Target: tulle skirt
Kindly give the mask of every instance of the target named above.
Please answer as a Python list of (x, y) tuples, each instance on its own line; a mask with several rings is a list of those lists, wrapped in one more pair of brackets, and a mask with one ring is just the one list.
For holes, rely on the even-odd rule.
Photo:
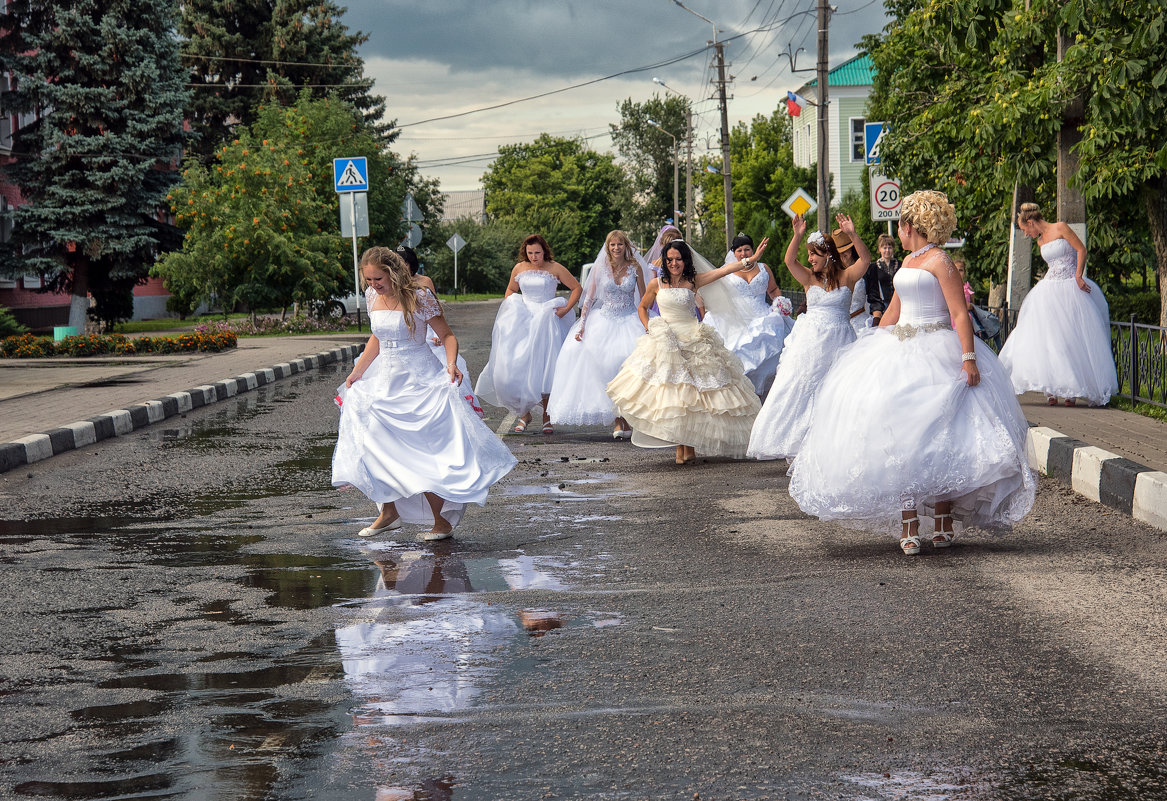
[(841, 350), (855, 340), (855, 334), (848, 319), (825, 309), (812, 309), (799, 317), (786, 341), (770, 391), (753, 426), (747, 453), (751, 458), (762, 459), (788, 458), (797, 454), (809, 423), (817, 389)]
[(489, 488), (513, 468), (517, 460), (478, 416), (449, 379), (443, 364), (424, 346), (419, 346), (408, 363), (397, 354), (377, 356), (361, 379), (348, 388), (340, 387), (341, 413), (338, 440), (333, 456), (332, 485), (354, 487), (378, 504), (393, 502), (404, 522), (433, 525), (432, 511), (422, 493), (431, 492), (445, 500), (440, 516), (457, 526), (466, 504), (484, 504)]
[(774, 380), (786, 338), (793, 326), (793, 319), (779, 313), (767, 313), (752, 320), (749, 325), (734, 334), (726, 335), (722, 328), (718, 328), (727, 348), (739, 357), (746, 375), (754, 386), (756, 394), (763, 395), (769, 390)]
[(637, 314), (605, 314), (601, 308), (588, 316), (583, 341), (574, 339), (582, 326), (578, 321), (569, 332), (558, 357), (548, 408), (552, 423), (558, 425), (611, 425), (617, 416), (615, 407), (605, 388), (617, 374), (624, 361), (633, 351), (639, 338), (645, 333)]
[(901, 509), (927, 509), (937, 501), (952, 501), (954, 518), (966, 526), (1006, 529), (1024, 517), (1034, 504), (1035, 485), (1027, 457), (1027, 425), (1004, 368), (986, 344), (975, 342), (981, 382), (969, 388), (961, 368), (959, 339), (953, 330), (922, 332), (902, 340), (890, 328), (878, 328), (860, 339), (840, 356), (818, 391), (811, 420), (802, 448), (790, 468), (790, 494), (806, 514), (873, 531), (900, 534)]
[(1105, 405), (1119, 387), (1112, 353), (1108, 303), (1100, 289), (1093, 281), (1085, 280), (1091, 290), (1088, 294), (1077, 287), (1076, 280), (1044, 278), (1035, 285), (1023, 302), (1016, 326), (1001, 350), (1000, 361), (1009, 372), (1015, 392), (1038, 391), (1050, 396), (1084, 399), (1094, 405)]
[(542, 397), (551, 393), (557, 359), (572, 322), (570, 314), (561, 319), (554, 311), (566, 305), (566, 299), (557, 297), (542, 303), (525, 300), (521, 293), (515, 293), (504, 299), (497, 313), (493, 329), (490, 357), (478, 379), (477, 393), (484, 402), (505, 408), (517, 415), (523, 415), (542, 402)]
[(753, 421), (760, 408), (753, 386), (745, 376), (739, 359), (725, 347), (715, 330), (696, 321), (672, 326), (660, 317), (650, 320), (648, 333), (640, 337), (635, 348), (606, 389), (618, 412), (633, 428), (632, 444), (650, 448), (689, 445), (701, 454), (740, 457), (744, 455)]
[[(459, 394), (470, 404), (480, 418), (484, 418), (484, 412), (482, 408), (480, 399), (475, 395), (473, 383), (468, 366), (460, 352), (456, 361), (456, 365), (462, 376), (461, 381), (457, 384)], [(435, 345), (434, 340), (436, 336), (432, 329), (428, 329), (427, 335), (431, 350), (435, 356), (442, 364), (446, 364), (446, 354), (444, 345), (439, 340)]]

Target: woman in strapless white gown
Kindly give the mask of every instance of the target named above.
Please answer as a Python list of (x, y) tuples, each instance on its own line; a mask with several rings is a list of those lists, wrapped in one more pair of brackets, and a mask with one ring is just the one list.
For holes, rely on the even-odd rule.
[(785, 343), (772, 388), (754, 424), (747, 453), (752, 458), (767, 460), (792, 457), (798, 453), (809, 422), (818, 387), (839, 353), (856, 338), (850, 322), (852, 287), (865, 275), (871, 256), (854, 232), (853, 220), (840, 213), (837, 218), (841, 228), (856, 242), (859, 258), (851, 267), (845, 267), (834, 241), (820, 232), (812, 233), (807, 244), (810, 267), (798, 263), (798, 250), (807, 227), (806, 222), (800, 215), (793, 220), (793, 235), (786, 251), (785, 262), (791, 273), (806, 289), (807, 311), (798, 317)]
[[(758, 395), (763, 397), (772, 384), (785, 339), (793, 325), (793, 320), (771, 305), (771, 301), (781, 296), (781, 291), (767, 265), (754, 261), (755, 266), (749, 270), (733, 273), (720, 284), (731, 292), (736, 305), (731, 315), (708, 313), (702, 321), (718, 330), (726, 346), (738, 356)], [(752, 257), (754, 253), (753, 240), (747, 234), (739, 233), (731, 243), (732, 249), (726, 256), (725, 264)]]
[[(633, 429), (632, 444), (647, 448), (675, 447), (677, 465), (695, 462), (697, 450), (706, 455), (742, 457), (748, 442), (750, 428), (760, 404), (738, 358), (725, 347), (714, 329), (696, 320), (696, 289), (714, 286), (714, 282), (732, 272), (753, 267), (748, 259), (714, 269), (704, 259), (698, 272), (692, 251), (686, 242), (677, 239), (665, 246), (663, 274), (650, 282), (637, 310), (645, 332), (606, 390), (611, 400)], [(661, 316), (650, 319), (649, 309), (656, 302)], [(767, 244), (765, 239), (758, 250), (759, 257)]]
[(1035, 484), (1027, 459), (1027, 425), (1005, 371), (988, 346), (974, 338), (958, 273), (940, 246), (955, 227), (955, 211), (941, 192), (916, 192), (904, 199), (898, 233), (903, 246), (912, 252), (894, 278), (895, 293), (879, 327), (853, 344), (837, 360), (821, 386), (803, 446), (790, 469), (790, 494), (806, 514), (877, 532), (899, 532), (903, 553), (920, 553), (918, 510), (934, 512), (933, 547), (946, 548), (953, 540), (953, 518), (968, 526), (1007, 528), (1025, 517), (1034, 502)]
[[(458, 392), (457, 342), (446, 323), (436, 298), (414, 282), (403, 260), (386, 247), (368, 249), (361, 258), (361, 274), (372, 293), (367, 293), (371, 336), (340, 391), (341, 417), (332, 466), (332, 485), (355, 487), (381, 507), (375, 522), (358, 533), (365, 538), (402, 526), (402, 522), (432, 525), (424, 540), (445, 539), (460, 520), (466, 503), (484, 504), (489, 488), (513, 468), (516, 460)], [(427, 343), (427, 325), (443, 340), (444, 356), (439, 361)]]
[(548, 408), (553, 425), (614, 425), (613, 439), (630, 438), (631, 430), (626, 420), (617, 416), (616, 409), (605, 390), (635, 346), (644, 331), (637, 314), (637, 306), (652, 275), (651, 267), (639, 256), (626, 234), (621, 231), (611, 231), (586, 278), (580, 319), (569, 332), (558, 357)]
[[(553, 260), (550, 248), (542, 236), (533, 234), (525, 239), (520, 248), (521, 261), (513, 268), (509, 284), (494, 323), (489, 360), (479, 377), (476, 390), (482, 400), (492, 405), (504, 407), (519, 418), (514, 428), (515, 433), (523, 433), (530, 422), (532, 407), (543, 405), (543, 434), (552, 434), (553, 430), (547, 408), (560, 349), (573, 323), (569, 316), (582, 291), (579, 283), (567, 269)], [(566, 300), (555, 295), (560, 283), (571, 291)]]
[(1108, 304), (1098, 285), (1085, 276), (1087, 248), (1064, 222), (1048, 223), (1036, 203), (1026, 203), (1021, 206), (1017, 224), (1027, 236), (1037, 239), (1049, 270), (1025, 297), (1016, 326), (1001, 349), (1000, 361), (1009, 372), (1016, 392), (1036, 391), (1044, 393), (1052, 406), (1060, 396), (1071, 407), (1078, 397), (1096, 406), (1105, 405), (1119, 387), (1111, 345), (1111, 334)]

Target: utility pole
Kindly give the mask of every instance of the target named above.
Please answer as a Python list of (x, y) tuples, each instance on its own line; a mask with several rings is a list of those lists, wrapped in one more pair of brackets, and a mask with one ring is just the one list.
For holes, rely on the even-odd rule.
[(685, 224), (684, 228), (686, 241), (691, 242), (693, 234), (693, 211), (694, 195), (692, 170), (693, 160), (693, 130), (691, 104), (686, 97), (686, 145), (687, 149), (686, 178)]
[[(1080, 128), (1084, 115), (1084, 96), (1078, 95), (1070, 100), (1063, 112), (1062, 124), (1058, 132), (1057, 141), (1057, 219), (1066, 223), (1086, 245), (1087, 240), (1085, 199), (1081, 191), (1070, 186), (1070, 181), (1079, 170), (1079, 159), (1072, 149), (1083, 139)], [(1057, 61), (1061, 62), (1070, 43), (1065, 31), (1059, 28), (1057, 35)]]
[(721, 126), (722, 169), (725, 206), (726, 246), (728, 250), (735, 235), (733, 219), (732, 188), (730, 157), (730, 142), (727, 107), (726, 83), (724, 53), (724, 45), (715, 38), (714, 43), (717, 64)]
[(818, 101), (817, 105), (818, 141), (817, 178), (818, 230), (825, 232), (830, 231), (829, 137), (828, 63), (828, 28), (831, 9), (827, 0), (818, 0), (817, 11), (818, 34), (817, 41), (817, 77)]

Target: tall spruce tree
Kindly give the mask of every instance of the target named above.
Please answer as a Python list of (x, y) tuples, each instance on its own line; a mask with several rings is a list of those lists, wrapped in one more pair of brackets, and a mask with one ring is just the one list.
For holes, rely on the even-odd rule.
[(385, 100), (371, 92), (373, 81), (363, 76), (363, 60), (356, 55), (356, 49), (369, 38), (360, 32), (352, 33), (340, 20), (344, 10), (330, 0), (185, 0), (178, 30), (183, 41), (183, 59), (194, 87), (189, 116), (196, 137), (191, 149), (207, 162), (221, 144), (232, 139), (235, 128), (252, 124), (258, 117), (257, 107), (268, 101), (293, 106), (303, 89), (309, 89), (314, 97), (334, 96), (355, 107), (388, 144), (394, 137), (391, 122), (384, 122)]
[(0, 267), (7, 275), (40, 274), (46, 279), (45, 289), (73, 292), (69, 325), (83, 326), (90, 292), (98, 302), (94, 315), (109, 321), (127, 315), (134, 284), (144, 279), (167, 227), (157, 221), (169, 187), (176, 181), (187, 95), (172, 23), (173, 0), (9, 0), (0, 20), (0, 64), (11, 74), (15, 89), (4, 96), (5, 112), (40, 116), (15, 133), (11, 162), (2, 168), (8, 179), (18, 186), (26, 202), (10, 212), (14, 228)]

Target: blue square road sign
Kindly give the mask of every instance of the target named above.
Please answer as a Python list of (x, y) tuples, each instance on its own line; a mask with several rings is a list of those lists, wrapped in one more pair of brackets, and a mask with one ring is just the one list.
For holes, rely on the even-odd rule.
[(866, 159), (866, 165), (874, 165), (881, 164), (879, 150), (880, 142), (885, 130), (885, 122), (866, 122), (864, 128), (864, 139)]
[(368, 192), (369, 186), (367, 161), (365, 157), (342, 157), (333, 160), (335, 191), (339, 193), (352, 192)]

